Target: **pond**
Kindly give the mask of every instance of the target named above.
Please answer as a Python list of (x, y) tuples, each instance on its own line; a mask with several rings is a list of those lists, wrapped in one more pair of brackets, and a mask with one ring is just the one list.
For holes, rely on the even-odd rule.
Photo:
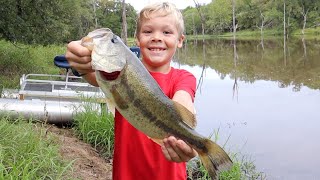
[(299, 39), (291, 39), (286, 41), (282, 39), (266, 40), (237, 40), (234, 44), (232, 40), (217, 39), (201, 41), (189, 41), (176, 53), (174, 66), (188, 70), (194, 74), (199, 82), (195, 100), (198, 122), (197, 131), (207, 136), (218, 131), (218, 144), (222, 145), (226, 144), (225, 150), (238, 153), (251, 160), (256, 166), (257, 170), (265, 173), (268, 179), (320, 179), (320, 154), (320, 149), (320, 103), (320, 41), (316, 39), (309, 40)]

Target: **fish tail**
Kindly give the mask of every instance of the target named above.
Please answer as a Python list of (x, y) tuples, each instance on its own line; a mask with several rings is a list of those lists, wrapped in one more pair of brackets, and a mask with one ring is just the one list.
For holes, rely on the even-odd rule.
[(206, 152), (204, 151), (198, 151), (198, 153), (200, 157), (202, 163), (208, 172), (212, 180), (218, 179), (218, 176), (221, 171), (229, 170), (232, 166), (232, 161), (225, 151), (218, 145), (212, 141), (208, 139), (204, 139), (204, 144), (207, 150)]

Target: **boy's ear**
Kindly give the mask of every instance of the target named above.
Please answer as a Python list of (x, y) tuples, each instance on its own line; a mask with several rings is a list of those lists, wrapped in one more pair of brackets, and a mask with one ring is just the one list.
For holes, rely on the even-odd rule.
[(178, 44), (177, 47), (180, 48), (183, 46), (183, 42), (185, 38), (186, 37), (182, 34), (178, 40)]

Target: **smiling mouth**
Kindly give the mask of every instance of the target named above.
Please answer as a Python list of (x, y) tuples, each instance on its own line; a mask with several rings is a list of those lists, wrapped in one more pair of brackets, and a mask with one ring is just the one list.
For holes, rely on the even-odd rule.
[(164, 48), (147, 48), (151, 51), (157, 52), (167, 50)]

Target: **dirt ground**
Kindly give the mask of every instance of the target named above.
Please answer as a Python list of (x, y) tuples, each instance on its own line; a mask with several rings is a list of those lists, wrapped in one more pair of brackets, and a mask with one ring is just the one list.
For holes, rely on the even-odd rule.
[(85, 180), (112, 180), (112, 166), (109, 160), (104, 159), (106, 158), (101, 157), (97, 151), (88, 144), (84, 143), (75, 136), (73, 130), (69, 128), (63, 128), (52, 125), (46, 125), (46, 129), (47, 133), (51, 133), (56, 136), (61, 146), (59, 151), (64, 160), (74, 160), (73, 167), (73, 171), (70, 178), (73, 178)]

